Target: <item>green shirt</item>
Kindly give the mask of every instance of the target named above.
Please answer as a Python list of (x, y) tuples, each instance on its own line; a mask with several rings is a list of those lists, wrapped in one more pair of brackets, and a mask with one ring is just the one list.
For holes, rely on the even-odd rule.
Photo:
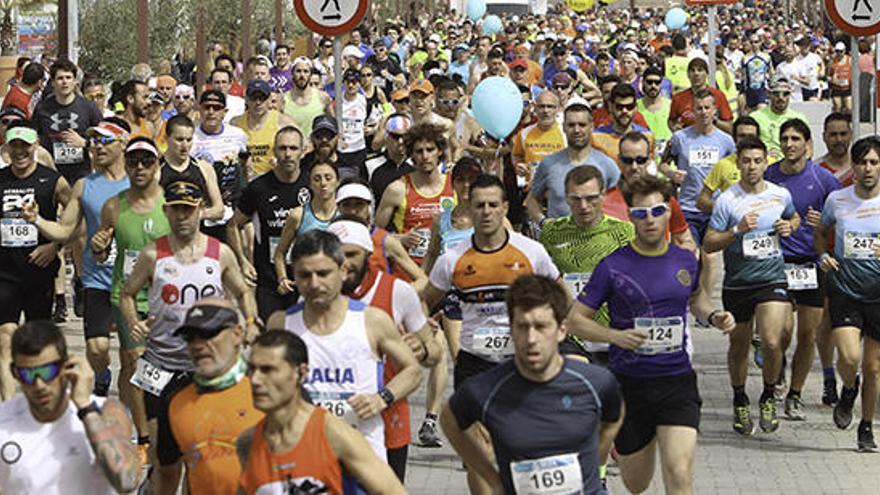
[[(127, 197), (126, 190), (118, 194), (119, 202), (119, 213), (114, 232), (117, 254), (112, 275), (111, 296), (111, 303), (118, 307), (122, 288), (127, 278), (141, 249), (151, 242), (170, 233), (170, 227), (166, 216), (163, 211), (164, 197), (160, 197), (150, 212), (143, 214), (133, 211)], [(138, 312), (146, 313), (149, 309), (147, 295), (149, 289), (145, 287), (138, 294), (136, 298)]]
[(660, 96), (661, 108), (655, 112), (650, 112), (645, 105), (643, 99), (638, 99), (637, 106), (639, 112), (644, 118), (654, 137), (657, 142), (662, 141), (667, 141), (672, 138), (672, 132), (668, 126), (668, 121), (671, 105), (671, 99)]
[(783, 158), (781, 151), (779, 131), (783, 123), (792, 119), (800, 119), (804, 122), (809, 123), (805, 115), (789, 108), (781, 115), (773, 112), (769, 105), (750, 114), (759, 124), (760, 134), (760, 138), (768, 148), (768, 162), (773, 163)]

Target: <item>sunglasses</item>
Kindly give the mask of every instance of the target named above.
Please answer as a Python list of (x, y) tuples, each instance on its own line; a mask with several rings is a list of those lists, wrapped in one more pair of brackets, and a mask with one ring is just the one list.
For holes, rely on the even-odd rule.
[(644, 156), (631, 157), (623, 156), (619, 156), (620, 161), (624, 164), (628, 165), (632, 165), (634, 163), (641, 165), (648, 163), (650, 157)]
[(4, 125), (2, 126), (7, 126), (13, 123), (13, 122), (17, 122), (23, 120), (19, 117), (16, 116), (12, 117), (8, 117), (0, 119), (0, 124)]
[(261, 102), (265, 101), (269, 99), (269, 96), (262, 93), (256, 93), (249, 96), (250, 101), (251, 100), (257, 102)]
[(312, 134), (313, 138), (318, 141), (328, 141), (332, 140), (336, 135), (331, 132), (323, 130)]
[(96, 93), (91, 95), (87, 95), (87, 96), (90, 100), (97, 101), (103, 100), (106, 96), (104, 93)]
[(662, 84), (662, 80), (660, 79), (645, 79), (644, 82), (647, 85), (660, 85)]
[(91, 144), (96, 146), (99, 145), (103, 145), (105, 146), (122, 140), (122, 138), (114, 137), (101, 136), (91, 137)]
[(403, 99), (394, 100), (394, 103), (403, 104), (408, 104), (410, 103), (410, 99), (408, 98), (401, 98)]
[(23, 384), (28, 385), (33, 385), (39, 377), (44, 383), (48, 383), (55, 379), (61, 372), (64, 361), (60, 360), (35, 367), (17, 367), (13, 366), (14, 373)]
[(364, 73), (362, 73), (360, 74), (361, 78), (369, 78), (373, 77), (373, 74), (368, 72)]
[(623, 110), (627, 110), (627, 111), (636, 109), (637, 103), (633, 102), (629, 104), (625, 104), (615, 103), (615, 105), (618, 109)]
[(224, 328), (208, 329), (201, 329), (190, 328), (179, 335), (185, 342), (190, 343), (196, 339), (209, 340), (215, 337), (224, 330)]
[(210, 111), (219, 112), (225, 110), (225, 107), (221, 105), (211, 104), (207, 104), (205, 105), (201, 105), (202, 109)]
[(601, 198), (601, 194), (580, 195), (574, 194), (567, 194), (566, 197), (569, 202), (573, 203), (578, 204), (585, 201), (589, 203), (593, 203)]
[(193, 95), (176, 95), (173, 97), (177, 100), (191, 100), (193, 99)]
[(772, 95), (779, 96), (789, 96), (791, 92), (787, 91), (770, 91), (771, 96)]
[(132, 168), (137, 168), (138, 166), (145, 169), (152, 167), (157, 161), (156, 157), (148, 156), (150, 157), (145, 157), (127, 156), (125, 159), (126, 166)]
[(389, 132), (387, 135), (389, 139), (392, 139), (397, 141), (401, 141), (405, 139), (405, 134), (393, 133)]
[(438, 102), (442, 105), (453, 106), (457, 106), (461, 100), (457, 99), (439, 99)]
[(669, 211), (669, 205), (662, 203), (649, 207), (633, 207), (629, 208), (629, 213), (631, 218), (637, 220), (643, 220), (647, 218), (649, 214), (653, 217), (660, 217)]

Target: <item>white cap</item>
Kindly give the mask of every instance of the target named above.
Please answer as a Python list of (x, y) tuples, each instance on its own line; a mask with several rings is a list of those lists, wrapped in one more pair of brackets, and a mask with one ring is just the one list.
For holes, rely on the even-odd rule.
[(565, 106), (566, 110), (571, 107), (577, 105), (581, 105), (586, 107), (591, 110), (592, 110), (590, 103), (586, 100), (579, 96), (572, 96), (568, 101)]
[(840, 41), (838, 41), (835, 45), (834, 47), (835, 51), (845, 51), (846, 49), (846, 47), (844, 43)]
[(339, 203), (347, 199), (355, 198), (366, 201), (372, 204), (374, 200), (371, 190), (363, 184), (355, 182), (345, 184), (338, 188), (336, 195), (336, 202)]
[(342, 56), (343, 58), (351, 56), (359, 59), (364, 57), (364, 53), (357, 47), (353, 45), (347, 45), (342, 51)]
[(343, 244), (352, 244), (365, 249), (368, 253), (372, 253), (373, 249), (373, 242), (368, 228), (361, 223), (349, 220), (338, 220), (331, 223), (328, 228), (329, 232), (337, 236)]
[(661, 25), (657, 27), (656, 32), (664, 34), (668, 32), (668, 30), (665, 24), (661, 24)]
[(435, 33), (434, 33), (430, 35), (428, 40), (434, 42), (438, 44), (441, 44), (442, 40), (439, 34)]

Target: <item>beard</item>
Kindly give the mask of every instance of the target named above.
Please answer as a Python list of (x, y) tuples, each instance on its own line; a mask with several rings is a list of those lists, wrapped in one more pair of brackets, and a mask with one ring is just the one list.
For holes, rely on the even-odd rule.
[(365, 260), (365, 262), (355, 274), (353, 278), (349, 279), (348, 277), (343, 283), (342, 288), (342, 292), (346, 294), (350, 294), (354, 292), (361, 284), (367, 272), (368, 268), (368, 261)]

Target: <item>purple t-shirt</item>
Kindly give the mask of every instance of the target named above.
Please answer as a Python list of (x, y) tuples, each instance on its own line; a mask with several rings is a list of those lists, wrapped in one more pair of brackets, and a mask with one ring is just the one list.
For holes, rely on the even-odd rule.
[(607, 302), (610, 315), (610, 329), (626, 330), (635, 328), (635, 319), (659, 319), (681, 318), (681, 341), (671, 343), (678, 347), (677, 351), (645, 354), (645, 348), (639, 352), (626, 350), (613, 345), (609, 346), (609, 368), (616, 374), (637, 377), (651, 377), (683, 374), (692, 371), (690, 356), (692, 343), (687, 321), (690, 298), (698, 283), (698, 262), (693, 253), (671, 244), (663, 254), (640, 253), (631, 244), (619, 249), (602, 260), (593, 272), (588, 283), (578, 296), (578, 301), (593, 309), (597, 309)]
[(773, 163), (765, 172), (764, 177), (767, 181), (786, 188), (790, 193), (796, 210), (801, 219), (801, 224), (798, 230), (788, 237), (780, 237), (780, 243), (785, 257), (802, 257), (815, 259), (816, 255), (813, 245), (813, 227), (806, 225), (806, 218), (809, 208), (821, 212), (824, 206), (825, 200), (830, 193), (841, 188), (840, 184), (831, 172), (809, 160), (804, 168), (799, 174), (787, 175), (781, 171), (781, 162)]
[(286, 92), (292, 89), (293, 85), (291, 70), (290, 68), (285, 70), (280, 69), (276, 67), (272, 67), (270, 70), (270, 84), (275, 90), (279, 91)]

